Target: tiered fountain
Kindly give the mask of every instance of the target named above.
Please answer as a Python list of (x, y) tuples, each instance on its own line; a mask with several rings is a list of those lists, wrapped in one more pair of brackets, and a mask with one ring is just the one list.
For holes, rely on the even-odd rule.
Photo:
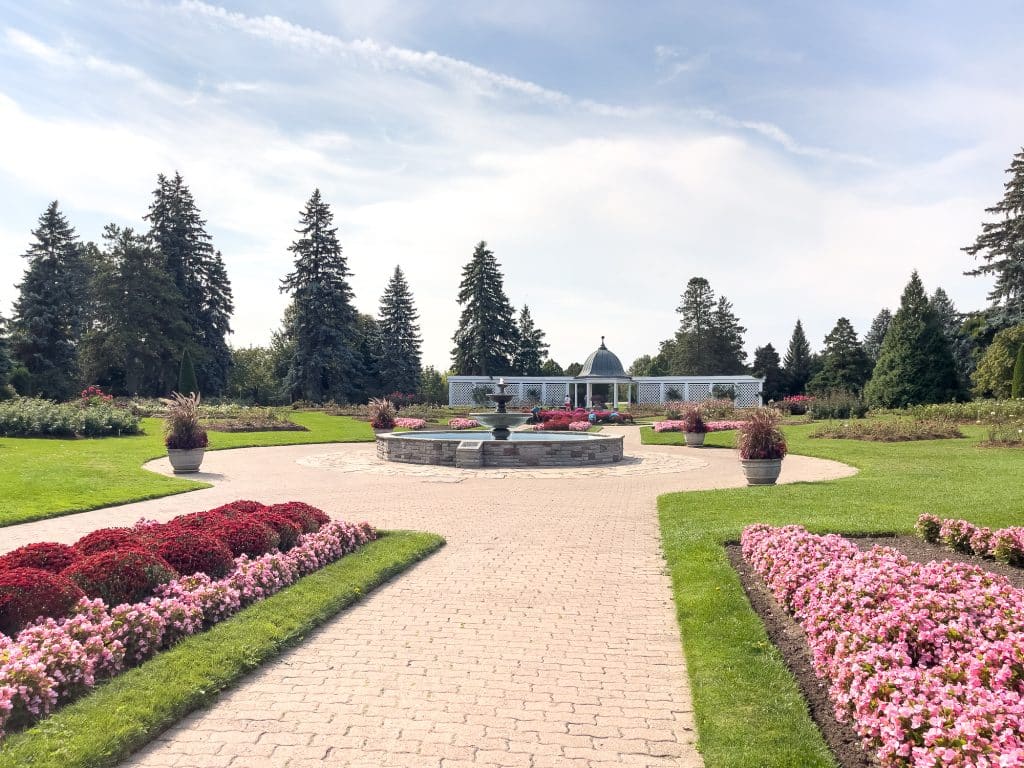
[(492, 412), (470, 413), (471, 417), (483, 425), (491, 427), (491, 433), (495, 440), (508, 440), (512, 428), (523, 425), (531, 418), (531, 414), (525, 413), (509, 413), (506, 408), (507, 403), (515, 397), (505, 392), (507, 385), (503, 378), (499, 378), (497, 386), (499, 392), (486, 395), (488, 399), (496, 404), (496, 410)]

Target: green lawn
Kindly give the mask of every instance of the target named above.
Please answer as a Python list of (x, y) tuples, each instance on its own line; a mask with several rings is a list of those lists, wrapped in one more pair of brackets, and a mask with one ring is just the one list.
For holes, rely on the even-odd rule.
[[(785, 427), (792, 453), (838, 460), (858, 467), (859, 475), (841, 480), (770, 487), (669, 494), (659, 498), (659, 512), (664, 548), (671, 572), (678, 617), (696, 709), (700, 746), (708, 768), (773, 768), (833, 766), (833, 759), (810, 718), (795, 684), (748, 602), (724, 554), (723, 542), (738, 539), (744, 525), (760, 521), (776, 525), (799, 523), (816, 532), (909, 532), (921, 512), (966, 518), (993, 527), (1024, 524), (1024, 509), (1021, 505), (1021, 479), (1024, 475), (1024, 450), (979, 448), (976, 443), (985, 436), (983, 427), (964, 427), (967, 439), (893, 443), (808, 439), (812, 426)], [(644, 443), (682, 444), (683, 434), (645, 431)], [(708, 434), (708, 445), (732, 446), (735, 432)]]
[[(161, 434), (162, 422), (157, 419), (143, 419), (144, 435), (117, 438), (63, 439), (0, 438), (0, 527), (117, 504), (169, 495), (209, 486), (192, 480), (166, 477), (141, 469), (143, 463), (166, 454)], [(315, 443), (372, 441), (374, 436), (369, 424), (350, 418), (310, 412), (293, 412), (288, 417), (310, 430), (249, 433), (209, 433), (211, 449)]]
[(309, 632), (380, 584), (436, 550), (445, 542), (433, 533), (388, 532), (364, 548), (304, 578), (279, 593), (244, 610), (203, 633), (186, 639), (144, 664), (117, 677), (24, 732), (9, 737), (0, 748), (0, 768), (100, 768), (117, 764), (191, 711), (212, 702), (219, 692), (287, 647), (300, 643)]

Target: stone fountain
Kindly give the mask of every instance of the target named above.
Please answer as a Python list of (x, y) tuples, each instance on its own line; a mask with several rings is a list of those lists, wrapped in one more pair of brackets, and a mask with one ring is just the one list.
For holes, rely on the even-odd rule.
[(482, 424), (491, 427), (491, 434), (495, 440), (508, 440), (512, 428), (520, 426), (532, 417), (529, 413), (508, 413), (505, 406), (514, 396), (505, 392), (507, 385), (502, 377), (497, 385), (498, 392), (489, 394), (486, 397), (496, 404), (496, 410), (492, 412), (476, 413), (471, 413), (470, 416)]

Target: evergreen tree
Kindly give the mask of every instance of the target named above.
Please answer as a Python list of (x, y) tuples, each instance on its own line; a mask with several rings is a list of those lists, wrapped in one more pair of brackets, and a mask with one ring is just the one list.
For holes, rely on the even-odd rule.
[(10, 375), (14, 367), (9, 351), (6, 333), (6, 322), (1, 314), (0, 316), (0, 400), (4, 399), (6, 395)]
[(545, 333), (534, 325), (528, 306), (524, 304), (518, 322), (518, 340), (516, 352), (513, 359), (513, 370), (520, 375), (536, 376), (541, 374), (543, 366), (549, 347), (544, 341)]
[(381, 299), (379, 316), (380, 354), (378, 369), (381, 390), (386, 393), (395, 392), (411, 393), (417, 391), (421, 374), (421, 340), (419, 327), (416, 323), (418, 316), (408, 284), (400, 267), (396, 266), (393, 274)]
[(833, 390), (842, 390), (857, 394), (861, 392), (871, 373), (871, 363), (850, 321), (842, 316), (824, 340), (824, 348), (821, 354), (821, 369), (808, 381), (807, 390), (816, 393), (823, 393)]
[(710, 360), (706, 372), (713, 375), (724, 374), (742, 374), (746, 372), (745, 360), (747, 355), (743, 348), (745, 328), (741, 326), (732, 309), (732, 304), (722, 295), (718, 300), (713, 319), (713, 329), (710, 348)]
[(215, 250), (192, 194), (178, 172), (171, 178), (158, 174), (158, 185), (146, 219), (151, 223), (151, 237), (166, 257), (167, 267), (182, 298), (181, 311), (189, 329), (188, 342), (196, 353), (197, 377), (202, 391), (219, 395), (226, 386), (232, 356), (225, 337), (230, 331), (230, 318), (233, 311), (233, 295), (221, 253)]
[(1019, 347), (1014, 366), (1011, 387), (1011, 397), (1015, 399), (1024, 398), (1024, 342)]
[(357, 332), (357, 314), (352, 305), (353, 294), (347, 279), (350, 273), (333, 225), (333, 214), (316, 189), (302, 211), (298, 239), (288, 248), (294, 255), (294, 271), (283, 279), (281, 290), (292, 295), (293, 315), (289, 331), (293, 339), (294, 348), (286, 383), (293, 395), (314, 402), (335, 401), (352, 401), (360, 394), (362, 387)]
[(786, 392), (790, 396), (804, 393), (808, 382), (813, 374), (813, 354), (800, 320), (798, 319), (794, 328), (783, 362)]
[(197, 381), (196, 373), (191, 355), (187, 347), (183, 351), (179, 370), (177, 391), (183, 395), (187, 395), (199, 393), (199, 387)]
[(866, 355), (873, 366), (877, 360), (880, 349), (886, 333), (892, 321), (892, 314), (889, 309), (883, 308), (874, 319), (868, 332), (865, 336), (863, 344)]
[(937, 287), (930, 300), (933, 308), (938, 316), (944, 333), (949, 343), (954, 358), (960, 389), (966, 392), (970, 374), (973, 369), (973, 359), (974, 345), (973, 341), (964, 331), (964, 315), (960, 314), (948, 295), (941, 287)]
[(781, 400), (785, 393), (785, 383), (784, 376), (779, 355), (772, 344), (768, 343), (764, 346), (755, 349), (752, 371), (753, 375), (764, 380), (762, 387), (762, 397), (765, 402)]
[(92, 303), (92, 320), (83, 340), (83, 366), (89, 381), (103, 385), (111, 391), (129, 395), (166, 396), (176, 385), (178, 356), (186, 342), (189, 329), (180, 312), (180, 295), (166, 268), (166, 260), (148, 236), (136, 235), (131, 229), (109, 224), (104, 231), (105, 249), (97, 254), (91, 287)]
[(74, 230), (59, 210), (57, 201), (53, 201), (39, 219), (38, 227), (32, 232), (34, 240), (24, 255), (28, 264), (15, 304), (11, 327), (14, 359), (29, 372), (33, 394), (47, 398), (65, 399), (71, 396), (79, 383), (78, 346), (86, 315), (88, 274), (82, 246)]
[(718, 373), (712, 364), (716, 303), (715, 295), (708, 281), (702, 277), (693, 277), (688, 282), (676, 312), (681, 315), (680, 324), (673, 341), (663, 345), (662, 354), (669, 361), (670, 372), (674, 374), (699, 375)]
[(564, 370), (562, 368), (556, 361), (549, 357), (544, 362), (541, 367), (541, 375), (546, 376), (562, 376), (566, 375)]
[(1003, 329), (1024, 322), (1024, 149), (1015, 155), (1007, 172), (1011, 177), (1004, 185), (1005, 192), (1002, 200), (994, 206), (986, 209), (986, 213), (996, 215), (997, 221), (982, 223), (982, 232), (973, 244), (962, 249), (970, 256), (983, 259), (983, 263), (964, 274), (995, 276), (995, 283), (988, 297), (991, 302), (992, 320), (996, 330)]
[(943, 402), (955, 398), (959, 391), (956, 371), (949, 343), (942, 330), (941, 321), (925, 292), (918, 274), (915, 269), (901, 297), (901, 305), (894, 317), (884, 341), (871, 379), (865, 389), (866, 397), (872, 405), (887, 407), (905, 407), (913, 404)]
[(272, 333), (270, 349), (273, 376), (278, 385), (277, 397), (282, 400), (291, 402), (301, 396), (289, 383), (288, 374), (295, 356), (295, 312), (294, 303), (289, 303), (286, 307), (280, 328)]
[(510, 374), (518, 340), (513, 308), (504, 292), (502, 275), (499, 263), (482, 240), (476, 247), (471, 259), (464, 268), (457, 300), (462, 307), (459, 326), (453, 338), (455, 345), (452, 351), (454, 371), (459, 375), (491, 375)]
[(384, 359), (381, 328), (378, 320), (369, 314), (358, 313), (356, 319), (357, 389), (350, 394), (350, 399), (354, 402), (366, 402), (372, 397), (390, 394), (397, 391), (403, 393), (415, 392), (415, 388), (406, 390), (386, 389), (381, 379), (379, 367)]
[(1024, 344), (1024, 323), (1003, 330), (997, 333), (981, 358), (972, 376), (975, 394), (980, 397), (991, 397), (1002, 399), (1012, 396), (1012, 384), (1016, 360), (1020, 349)]

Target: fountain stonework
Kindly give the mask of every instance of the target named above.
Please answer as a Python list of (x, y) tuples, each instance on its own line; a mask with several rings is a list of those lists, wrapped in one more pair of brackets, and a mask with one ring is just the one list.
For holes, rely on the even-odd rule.
[(492, 428), (490, 432), (428, 432), (386, 433), (377, 435), (377, 454), (382, 460), (407, 463), (444, 465), (462, 468), (500, 468), (589, 466), (619, 462), (623, 455), (623, 439), (621, 435), (551, 432), (512, 432), (511, 428), (522, 426), (530, 417), (530, 413), (508, 413), (506, 405), (514, 396), (505, 393), (506, 385), (503, 379), (499, 379), (498, 392), (487, 396), (496, 404), (496, 411), (470, 414), (477, 421)]

